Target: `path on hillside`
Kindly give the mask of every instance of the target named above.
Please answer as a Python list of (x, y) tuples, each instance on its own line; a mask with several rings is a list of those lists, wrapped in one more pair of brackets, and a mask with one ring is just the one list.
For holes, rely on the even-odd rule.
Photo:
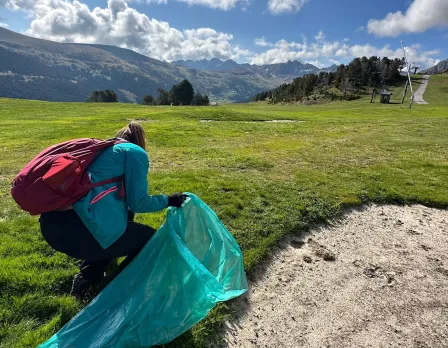
[(415, 93), (414, 96), (414, 102), (418, 104), (428, 104), (424, 99), (423, 97), (427, 87), (429, 78), (429, 75), (423, 75), (420, 86), (419, 87)]
[(251, 279), (249, 292), (231, 304), (233, 319), (227, 323), (226, 341), (221, 347), (247, 348), (252, 347), (274, 348), (319, 347), (346, 348), (363, 347), (446, 347), (448, 340), (448, 255), (445, 250), (448, 243), (448, 211), (429, 208), (420, 205), (412, 206), (379, 206), (373, 205), (351, 211), (333, 225), (316, 228), (306, 236), (288, 238), (274, 251), (270, 261), (261, 265), (251, 273), (256, 279)]

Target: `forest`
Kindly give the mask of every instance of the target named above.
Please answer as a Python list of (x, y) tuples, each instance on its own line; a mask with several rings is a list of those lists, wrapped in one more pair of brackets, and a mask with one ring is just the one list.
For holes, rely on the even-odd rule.
[(252, 101), (267, 101), (272, 104), (283, 102), (289, 103), (298, 102), (328, 101), (337, 100), (351, 100), (358, 99), (361, 95), (366, 93), (373, 88), (380, 89), (387, 88), (397, 82), (400, 78), (400, 74), (405, 66), (405, 59), (390, 59), (386, 57), (381, 58), (373, 56), (369, 58), (365, 57), (355, 59), (347, 65), (340, 64), (335, 72), (321, 72), (318, 74), (310, 74), (294, 79), (291, 83), (282, 85), (270, 91), (263, 92), (255, 95)]

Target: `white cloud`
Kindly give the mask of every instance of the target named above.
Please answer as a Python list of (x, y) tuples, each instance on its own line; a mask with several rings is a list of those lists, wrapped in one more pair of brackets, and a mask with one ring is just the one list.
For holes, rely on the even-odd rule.
[(190, 6), (196, 5), (200, 5), (208, 7), (214, 9), (219, 9), (227, 11), (235, 7), (238, 1), (239, 0), (178, 0), (186, 3)]
[(440, 50), (436, 49), (436, 50), (427, 51), (423, 52), (423, 55), (430, 56), (436, 55), (440, 55)]
[(131, 49), (154, 58), (169, 61), (180, 59), (209, 59), (214, 57), (222, 59), (236, 59), (250, 55), (249, 51), (232, 44), (233, 35), (216, 31), (210, 28), (203, 28), (181, 31), (171, 27), (169, 23), (150, 18), (144, 14), (129, 6), (125, 0), (109, 0), (106, 8), (97, 7), (91, 11), (86, 4), (77, 0), (70, 2), (63, 0), (8, 0), (6, 6), (12, 9), (22, 9), (29, 12), (32, 19), (30, 26), (26, 33), (32, 36), (63, 42), (96, 43), (108, 44)]
[(142, 3), (153, 4), (151, 3), (160, 4), (167, 4), (168, 1), (166, 0), (128, 0), (129, 3), (137, 2), (138, 3)]
[[(226, 11), (231, 9), (235, 7), (239, 2), (244, 3), (248, 2), (245, 0), (177, 0), (175, 1), (187, 3), (190, 6), (199, 5), (207, 7), (214, 9), (218, 9)], [(135, 0), (131, 2), (148, 3), (166, 4), (169, 0)]]
[(315, 37), (316, 41), (323, 41), (325, 38), (324, 32), (321, 29)]
[(360, 32), (365, 30), (365, 27), (363, 26), (358, 27), (355, 31), (356, 32)]
[(320, 69), (325, 67), (325, 64), (324, 64), (317, 60), (313, 60), (315, 61), (305, 61), (305, 63), (311, 64), (315, 66)]
[[(338, 64), (342, 61), (349, 61), (354, 58), (364, 56), (368, 57), (375, 56), (394, 58), (403, 58), (403, 53), (401, 47), (393, 49), (388, 45), (379, 48), (369, 45), (349, 45), (345, 42), (334, 41), (332, 42), (322, 40), (309, 44), (304, 36), (302, 42), (289, 42), (285, 40), (280, 40), (275, 43), (273, 47), (262, 53), (254, 55), (250, 57), (250, 63), (260, 65), (282, 63), (292, 60), (303, 60), (317, 66), (327, 66), (325, 63)], [(421, 52), (420, 45), (414, 45), (406, 49), (409, 61), (421, 65), (422, 68), (432, 66), (440, 61), (431, 56), (438, 55), (438, 51)]]
[[(131, 7), (126, 0), (109, 0), (106, 8), (97, 7), (92, 10), (85, 4), (78, 0), (73, 1), (59, 0), (1, 0), (2, 4), (11, 9), (21, 9), (27, 11), (32, 19), (27, 35), (63, 42), (98, 43), (114, 45), (131, 49), (154, 58), (169, 61), (180, 59), (206, 59), (215, 58), (239, 60), (244, 57), (251, 63), (260, 65), (286, 62), (290, 60), (299, 60), (311, 62), (317, 66), (327, 66), (333, 63), (346, 62), (355, 57), (375, 55), (402, 58), (402, 52), (399, 47), (393, 48), (387, 45), (383, 47), (376, 47), (369, 45), (350, 45), (346, 40), (336, 41), (326, 41), (323, 33), (319, 32), (314, 42), (310, 43), (302, 33), (300, 42), (281, 40), (274, 43), (269, 42), (263, 37), (256, 39), (253, 44), (266, 48), (265, 52), (255, 54), (232, 43), (234, 39), (233, 35), (217, 31), (211, 28), (202, 28), (181, 30), (171, 27), (169, 23), (153, 19)], [(439, 52), (435, 50), (425, 52), (418, 44), (408, 48), (409, 61), (418, 64), (423, 68), (437, 64)]]
[(8, 26), (8, 24), (1, 22), (0, 23), (0, 27), (7, 28)]
[(274, 14), (278, 14), (288, 12), (296, 12), (300, 10), (309, 0), (269, 0), (268, 4), (268, 8), (270, 12)]
[(273, 45), (273, 44), (267, 41), (266, 41), (264, 37), (260, 37), (262, 38), (257, 38), (254, 40), (254, 44), (261, 47), (272, 47)]
[(32, 8), (35, 3), (35, 1), (31, 0), (0, 0), (0, 4), (1, 6), (5, 6), (9, 9), (13, 10), (17, 10), (21, 9), (28, 10)]
[(340, 65), (341, 63), (340, 61), (332, 59), (328, 59), (329, 62), (334, 65)]
[(413, 2), (404, 14), (400, 11), (393, 13), (389, 13), (385, 18), (380, 20), (374, 19), (370, 19), (367, 26), (369, 33), (373, 33), (379, 36), (390, 36), (395, 37), (403, 33), (414, 33), (423, 32), (434, 27), (448, 26), (448, 0), (414, 0)]

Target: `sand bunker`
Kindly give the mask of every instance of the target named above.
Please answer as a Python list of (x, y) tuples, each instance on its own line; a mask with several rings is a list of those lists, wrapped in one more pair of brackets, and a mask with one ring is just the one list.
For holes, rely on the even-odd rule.
[(422, 206), (399, 207), (395, 206), (370, 206), (352, 211), (334, 225), (318, 228), (302, 238), (290, 237), (274, 252), (270, 260), (251, 273), (258, 278), (251, 281), (249, 293), (231, 304), (235, 318), (227, 324), (226, 341), (221, 347), (398, 347), (448, 347), (448, 211), (433, 209)]

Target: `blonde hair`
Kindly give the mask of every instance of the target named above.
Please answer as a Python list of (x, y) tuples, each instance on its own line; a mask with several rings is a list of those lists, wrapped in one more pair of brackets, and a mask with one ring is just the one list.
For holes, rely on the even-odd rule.
[(126, 126), (119, 130), (116, 136), (139, 146), (144, 149), (146, 149), (146, 143), (145, 132), (142, 126), (138, 123), (134, 121), (132, 121)]

